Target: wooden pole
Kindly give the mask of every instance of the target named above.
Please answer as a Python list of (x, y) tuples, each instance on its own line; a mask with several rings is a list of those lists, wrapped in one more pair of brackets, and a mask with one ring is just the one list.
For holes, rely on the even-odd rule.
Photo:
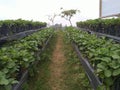
[(102, 16), (102, 0), (99, 0), (99, 18), (103, 17)]

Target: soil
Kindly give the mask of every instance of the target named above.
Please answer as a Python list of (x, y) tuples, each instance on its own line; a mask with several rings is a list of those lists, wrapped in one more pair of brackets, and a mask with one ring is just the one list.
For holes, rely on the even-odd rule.
[(49, 82), (50, 85), (52, 90), (62, 90), (62, 86), (64, 85), (63, 78), (64, 66), (63, 66), (66, 59), (66, 58), (64, 55), (63, 47), (64, 49), (63, 35), (62, 34), (58, 34), (57, 39), (57, 40), (54, 51), (53, 52), (52, 58), (51, 61), (52, 59), (50, 66), (50, 70), (51, 74)]

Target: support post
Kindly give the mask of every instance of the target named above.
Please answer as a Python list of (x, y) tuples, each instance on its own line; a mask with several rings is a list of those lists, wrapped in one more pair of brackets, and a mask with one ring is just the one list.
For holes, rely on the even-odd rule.
[(99, 0), (99, 18), (103, 17), (102, 16), (102, 0)]

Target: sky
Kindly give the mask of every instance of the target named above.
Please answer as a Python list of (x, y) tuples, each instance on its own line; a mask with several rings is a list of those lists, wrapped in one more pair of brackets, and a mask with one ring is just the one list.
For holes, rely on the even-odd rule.
[(103, 7), (102, 12), (102, 16), (107, 16), (115, 14), (120, 14), (120, 0), (103, 0), (102, 5)]
[[(39, 21), (46, 22), (50, 24), (51, 24), (49, 20), (48, 19), (48, 15), (53, 15), (54, 13), (56, 14), (60, 14), (61, 10), (60, 11), (61, 6), (64, 10), (75, 9), (80, 10), (80, 13), (78, 13), (71, 19), (74, 26), (77, 21), (83, 21), (89, 19), (95, 19), (99, 17), (99, 0), (0, 0), (0, 20), (11, 19), (19, 19), (19, 18), (27, 20)], [(69, 22), (65, 20), (66, 19), (60, 17), (56, 17), (54, 21), (55, 25), (56, 23), (64, 25), (69, 25)]]

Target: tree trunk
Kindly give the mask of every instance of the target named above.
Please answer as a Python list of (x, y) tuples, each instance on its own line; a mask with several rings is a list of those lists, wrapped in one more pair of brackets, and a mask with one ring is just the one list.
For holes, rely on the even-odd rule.
[(69, 20), (71, 27), (72, 25), (72, 23), (70, 19)]

